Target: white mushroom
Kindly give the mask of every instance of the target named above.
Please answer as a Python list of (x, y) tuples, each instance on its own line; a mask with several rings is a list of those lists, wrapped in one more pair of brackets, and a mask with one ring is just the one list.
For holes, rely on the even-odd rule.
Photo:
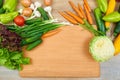
[(49, 15), (52, 20), (53, 18), (51, 11), (52, 11), (52, 7), (50, 6), (45, 7), (44, 9)]

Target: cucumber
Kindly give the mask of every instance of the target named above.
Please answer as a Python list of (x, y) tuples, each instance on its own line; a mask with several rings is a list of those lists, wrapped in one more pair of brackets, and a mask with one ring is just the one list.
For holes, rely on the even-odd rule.
[(49, 17), (46, 11), (41, 7), (37, 8), (37, 9), (41, 14), (42, 18), (45, 20), (49, 20)]
[(42, 42), (41, 38), (40, 40), (38, 40), (32, 43), (27, 46), (27, 50), (29, 51), (36, 47), (37, 46), (41, 43), (42, 43)]
[(104, 33), (105, 35), (106, 33), (106, 31), (104, 21), (102, 19), (102, 13), (100, 9), (99, 8), (95, 8), (94, 11), (95, 19), (97, 24), (98, 30)]
[(118, 22), (115, 27), (114, 30), (114, 36), (117, 36), (120, 32), (120, 22)]
[(98, 37), (94, 37), (91, 41), (89, 45), (89, 50), (91, 54), (95, 61), (96, 60), (98, 62), (104, 62), (108, 60), (114, 56), (115, 49), (113, 43), (112, 42), (108, 37), (104, 36), (96, 36)]
[(37, 40), (39, 40), (42, 35), (42, 32), (41, 34), (37, 34), (36, 36), (29, 37), (31, 38), (23, 39), (21, 42), (21, 46), (23, 46), (31, 43)]

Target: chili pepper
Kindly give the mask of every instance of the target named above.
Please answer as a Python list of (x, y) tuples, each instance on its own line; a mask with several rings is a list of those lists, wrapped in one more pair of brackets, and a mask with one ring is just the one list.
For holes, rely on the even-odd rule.
[[(117, 36), (120, 32), (120, 20), (116, 25), (114, 29), (114, 36)], [(120, 5), (118, 11), (120, 14)]]
[(10, 12), (12, 13), (1, 14), (0, 17), (0, 21), (5, 24), (10, 22), (14, 20), (13, 19), (18, 15), (18, 12)]
[[(115, 0), (109, 0), (108, 8), (106, 14), (107, 15), (113, 12), (115, 8), (116, 2)], [(110, 22), (105, 22), (106, 29), (107, 28), (111, 27), (110, 26)]]
[(116, 22), (120, 21), (120, 13), (116, 11), (117, 12), (113, 12), (103, 17), (104, 22), (105, 21), (112, 22)]
[(7, 12), (13, 12), (16, 8), (18, 1), (19, 0), (6, 0), (3, 6), (3, 7), (6, 11)]
[(107, 0), (97, 0), (99, 8), (100, 8), (101, 12), (105, 13), (107, 10), (107, 5), (108, 7)]
[(97, 24), (98, 30), (103, 32), (104, 34), (106, 32), (104, 22), (102, 19), (102, 13), (100, 9), (101, 8), (95, 8), (94, 12), (95, 18)]

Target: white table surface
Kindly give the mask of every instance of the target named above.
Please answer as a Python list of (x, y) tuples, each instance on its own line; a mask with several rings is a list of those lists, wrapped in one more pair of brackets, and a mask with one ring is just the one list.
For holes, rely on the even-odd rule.
[(120, 80), (120, 55), (113, 57), (112, 59), (106, 62), (102, 63), (101, 63), (100, 67), (101, 65), (101, 69), (100, 74), (101, 74), (100, 78), (21, 78), (19, 75), (18, 71), (12, 71), (7, 69), (3, 67), (0, 67), (0, 80)]

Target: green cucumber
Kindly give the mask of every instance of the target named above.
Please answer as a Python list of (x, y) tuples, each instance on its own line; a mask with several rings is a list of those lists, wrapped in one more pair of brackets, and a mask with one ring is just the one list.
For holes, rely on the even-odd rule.
[(49, 20), (49, 17), (46, 11), (41, 7), (37, 8), (37, 9), (41, 14), (42, 18), (45, 20)]
[(40, 39), (40, 37), (44, 34), (40, 33), (42, 34), (38, 34), (35, 36), (29, 37), (31, 38), (23, 39), (21, 42), (21, 46), (23, 46), (31, 43), (35, 41)]
[(100, 9), (99, 8), (95, 8), (94, 11), (95, 19), (97, 24), (98, 30), (104, 33), (105, 35), (106, 33), (106, 31), (104, 21), (102, 19), (102, 13)]
[(37, 46), (41, 43), (42, 43), (42, 42), (41, 38), (40, 40), (38, 40), (32, 43), (27, 46), (27, 50), (29, 51), (36, 47)]

